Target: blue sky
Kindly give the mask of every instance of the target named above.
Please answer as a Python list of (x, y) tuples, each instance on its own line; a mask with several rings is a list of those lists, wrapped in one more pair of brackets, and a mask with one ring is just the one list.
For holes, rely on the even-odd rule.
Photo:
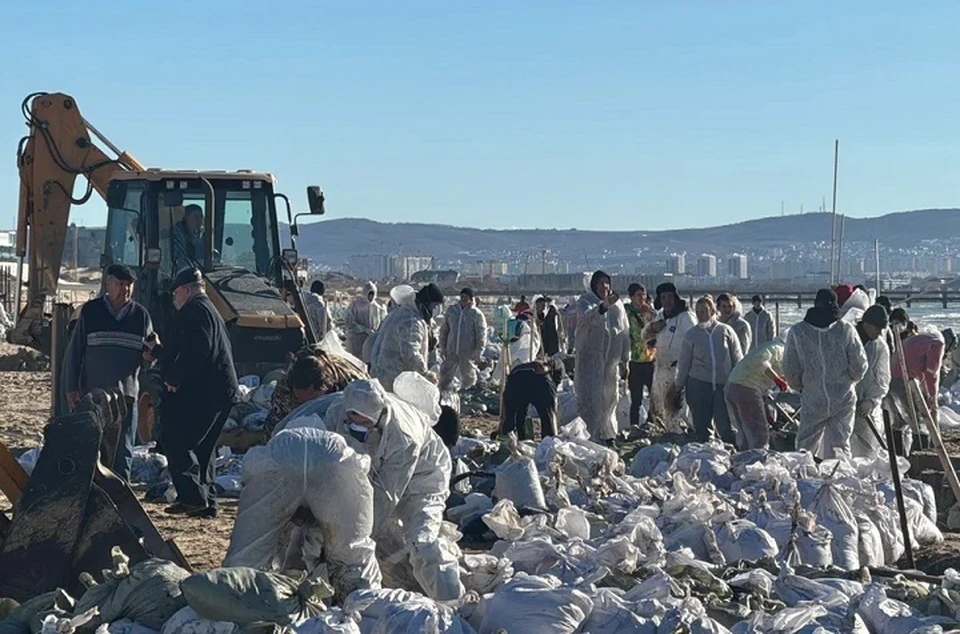
[[(960, 4), (949, 2), (604, 1), (352, 2), (173, 0), (151, 4), (106, 0), (92, 2), (4, 2), (0, 8), (0, 142), (7, 166), (0, 170), (0, 227), (14, 226), (18, 192), (14, 152), (25, 129), (18, 108), (26, 93), (41, 90), (75, 95), (83, 115), (118, 145), (149, 166), (196, 169), (251, 168), (275, 173), (280, 189), (305, 208), (305, 186), (320, 183), (327, 194), (328, 217), (364, 217), (385, 221), (439, 222), (480, 227), (561, 227), (650, 230), (721, 224), (778, 214), (783, 200), (789, 213), (830, 203), (834, 138), (840, 138), (839, 211), (862, 218), (899, 210), (958, 206), (960, 130), (956, 35)], [(95, 200), (73, 215), (83, 224), (103, 224), (104, 206)]]

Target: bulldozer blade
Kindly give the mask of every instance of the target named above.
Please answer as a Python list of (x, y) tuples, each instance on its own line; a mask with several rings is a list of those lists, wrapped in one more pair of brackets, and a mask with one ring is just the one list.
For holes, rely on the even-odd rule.
[(170, 559), (183, 565), (182, 557), (164, 541), (127, 485), (100, 462), (105, 428), (118, 430), (124, 414), (122, 395), (116, 393), (85, 398), (76, 413), (56, 418), (45, 428), (45, 443), (29, 480), (15, 509), (0, 552), (0, 595), (22, 601), (58, 588), (63, 588), (77, 596), (85, 590), (78, 578), (85, 571), (98, 579), (103, 569), (112, 567), (111, 549), (116, 545), (135, 563), (152, 556)]

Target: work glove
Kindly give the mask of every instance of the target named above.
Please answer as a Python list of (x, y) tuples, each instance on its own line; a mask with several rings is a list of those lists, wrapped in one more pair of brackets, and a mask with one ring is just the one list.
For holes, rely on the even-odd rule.
[(858, 404), (857, 409), (857, 413), (859, 417), (865, 418), (869, 418), (872, 414), (875, 408), (873, 402), (865, 401)]
[(779, 376), (774, 379), (774, 382), (779, 390), (782, 392), (788, 390), (788, 384), (786, 380), (781, 376)]

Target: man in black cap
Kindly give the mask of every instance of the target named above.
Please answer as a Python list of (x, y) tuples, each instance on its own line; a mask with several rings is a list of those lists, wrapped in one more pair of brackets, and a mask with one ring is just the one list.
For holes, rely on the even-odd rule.
[(460, 388), (466, 390), (471, 388), (476, 384), (478, 371), (477, 364), (486, 345), (486, 321), (484, 315), (475, 305), (473, 290), (465, 287), (460, 294), (460, 301), (452, 305), (447, 309), (439, 335), (439, 345), (444, 358), (440, 369), (440, 389), (445, 391), (452, 389), (455, 379), (459, 376)]
[(435, 284), (430, 283), (419, 290), (399, 299), (399, 304), (384, 320), (375, 336), (370, 355), (370, 374), (379, 380), (386, 390), (393, 391), (393, 383), (399, 374), (409, 371), (416, 372), (436, 384), (439, 378), (429, 368), (430, 325), (442, 306), (444, 299), (442, 291)]
[(152, 321), (147, 309), (132, 299), (135, 280), (133, 270), (122, 264), (112, 264), (105, 271), (105, 295), (87, 302), (83, 306), (67, 346), (64, 370), (68, 405), (72, 411), (83, 395), (95, 389), (120, 388), (127, 401), (127, 414), (123, 422), (121, 435), (112, 469), (122, 478), (129, 481), (134, 447), (137, 439), (137, 399), (139, 391), (139, 376), (142, 363), (141, 352), (146, 338), (153, 333)]
[(173, 281), (174, 303), (178, 311), (169, 328), (166, 342), (162, 346), (157, 335), (147, 338), (148, 356), (159, 360), (166, 391), (163, 402), (161, 441), (169, 463), (169, 469), (178, 498), (177, 503), (167, 508), (166, 513), (203, 517), (216, 517), (217, 503), (214, 488), (215, 449), (219, 435), (238, 393), (238, 383), (233, 361), (231, 346), (224, 321), (205, 292), (200, 270), (189, 268), (180, 272)]
[(890, 350), (883, 335), (888, 323), (887, 309), (880, 305), (872, 305), (865, 311), (860, 322), (856, 325), (856, 330), (867, 356), (868, 368), (866, 373), (856, 386), (857, 403), (856, 414), (850, 448), (853, 457), (875, 458), (880, 447), (880, 435), (884, 430), (880, 406), (883, 398), (887, 395), (891, 380)]

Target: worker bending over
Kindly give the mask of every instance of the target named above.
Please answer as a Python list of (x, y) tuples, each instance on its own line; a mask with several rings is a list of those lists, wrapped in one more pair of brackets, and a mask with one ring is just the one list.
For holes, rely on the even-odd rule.
[[(300, 524), (294, 538), (303, 566), (310, 576), (319, 575), (321, 562), (326, 564), (337, 599), (341, 601), (355, 589), (380, 589), (381, 575), (371, 534), (373, 527), (373, 490), (367, 475), (371, 460), (350, 448), (344, 438), (332, 432), (309, 427), (300, 427), (279, 432), (264, 446), (250, 448), (243, 462), (243, 485), (237, 515), (223, 566), (245, 566), (267, 570), (278, 555), (286, 531), (293, 525)], [(292, 565), (289, 557), (285, 567)]]
[(376, 379), (355, 381), (344, 390), (342, 401), (330, 406), (325, 415), (325, 427), (344, 436), (351, 447), (371, 458), (370, 478), (374, 493), (374, 535), (382, 570), (388, 586), (410, 587), (415, 582), (428, 597), (437, 600), (458, 599), (464, 591), (459, 578), (458, 547), (440, 536), (452, 467), (449, 453), (424, 413), (392, 394), (388, 394)]

